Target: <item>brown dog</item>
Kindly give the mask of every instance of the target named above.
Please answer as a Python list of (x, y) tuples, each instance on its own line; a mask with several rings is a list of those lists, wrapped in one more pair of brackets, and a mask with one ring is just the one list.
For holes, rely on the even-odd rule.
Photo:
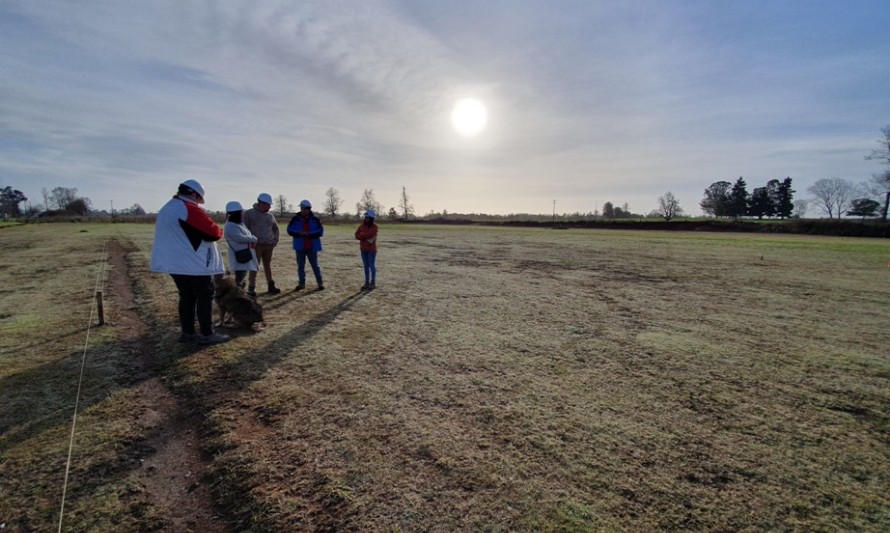
[(255, 330), (261, 329), (259, 324), (264, 322), (262, 311), (262, 307), (249, 297), (244, 289), (235, 284), (233, 277), (227, 276), (214, 278), (215, 293), (214, 297), (219, 313), (218, 327), (225, 325), (227, 314), (230, 316), (230, 320), (234, 325), (242, 327), (249, 327)]

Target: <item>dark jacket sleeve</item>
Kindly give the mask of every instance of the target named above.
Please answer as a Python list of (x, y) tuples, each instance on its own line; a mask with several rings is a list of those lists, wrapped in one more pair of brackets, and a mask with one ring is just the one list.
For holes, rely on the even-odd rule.
[[(321, 238), (324, 233), (324, 229), (321, 220), (316, 217), (314, 217), (310, 220), (314, 221), (314, 224), (310, 224), (310, 228), (314, 230), (309, 232), (308, 238), (313, 239)], [(312, 227), (316, 225), (318, 227)]]
[(299, 236), (300, 227), (298, 219), (298, 215), (294, 215), (288, 224), (287, 228), (287, 232), (290, 236), (295, 238)]

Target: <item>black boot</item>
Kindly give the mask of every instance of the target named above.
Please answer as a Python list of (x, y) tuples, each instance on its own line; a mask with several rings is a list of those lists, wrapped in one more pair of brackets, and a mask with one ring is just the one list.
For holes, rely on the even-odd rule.
[(282, 291), (276, 287), (274, 283), (274, 281), (270, 281), (268, 285), (268, 293), (271, 294), (278, 294)]

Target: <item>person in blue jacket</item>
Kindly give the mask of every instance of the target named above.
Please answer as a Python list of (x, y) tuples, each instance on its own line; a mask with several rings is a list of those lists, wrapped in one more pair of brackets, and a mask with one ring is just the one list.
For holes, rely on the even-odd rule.
[(321, 238), (325, 232), (322, 224), (312, 211), (312, 206), (309, 200), (304, 199), (299, 203), (300, 211), (292, 217), (287, 228), (287, 233), (293, 237), (293, 247), (296, 253), (298, 284), (294, 290), (298, 291), (305, 288), (305, 263), (307, 258), (312, 268), (319, 291), (324, 289), (321, 271), (318, 262), (318, 254), (322, 249)]

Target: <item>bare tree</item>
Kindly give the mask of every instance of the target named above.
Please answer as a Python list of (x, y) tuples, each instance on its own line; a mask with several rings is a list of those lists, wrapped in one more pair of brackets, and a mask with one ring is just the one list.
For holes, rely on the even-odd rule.
[[(881, 211), (881, 217), (883, 221), (887, 222), (888, 208), (890, 205), (890, 168), (883, 173), (874, 175), (872, 179), (872, 186), (879, 191), (879, 193), (885, 197)], [(890, 165), (890, 124), (881, 129), (883, 136), (878, 142), (880, 146), (864, 158), (867, 160), (875, 160), (885, 165)]]
[(51, 196), (56, 205), (58, 210), (64, 210), (78, 197), (76, 196), (78, 189), (76, 188), (55, 187), (51, 192)]
[(867, 160), (876, 160), (885, 165), (890, 165), (890, 124), (881, 129), (883, 136), (878, 142), (880, 146), (879, 148), (872, 151), (869, 155), (864, 158)]
[(50, 211), (50, 201), (52, 197), (51, 193), (45, 187), (41, 189), (41, 193), (43, 197), (45, 209)]
[(890, 168), (882, 173), (873, 175), (869, 182), (865, 185), (865, 189), (871, 194), (877, 197), (883, 197), (883, 204), (880, 213), (881, 219), (886, 223), (888, 214), (888, 207), (890, 207)]
[(828, 179), (820, 179), (807, 189), (815, 198), (816, 203), (829, 218), (841, 218), (855, 192), (855, 186), (849, 181), (839, 178), (832, 178)]
[(356, 205), (356, 210), (357, 216), (361, 216), (364, 211), (373, 210), (379, 212), (383, 212), (383, 206), (376, 199), (373, 192), (373, 189), (365, 189), (360, 200)]
[(324, 211), (330, 218), (335, 218), (339, 212), (342, 205), (342, 201), (338, 191), (336, 188), (331, 187), (325, 192)]
[(683, 210), (679, 204), (679, 202), (672, 192), (669, 191), (658, 198), (658, 207), (655, 212), (666, 221), (670, 221), (671, 219), (683, 214)]
[(806, 214), (809, 202), (804, 199), (799, 199), (794, 201), (794, 212), (793, 216), (796, 218), (803, 218)]
[(292, 205), (288, 203), (287, 198), (283, 194), (279, 194), (274, 200), (275, 211), (280, 215), (284, 215), (286, 213), (293, 212), (294, 210)]
[(407, 220), (410, 216), (414, 214), (414, 208), (409, 202), (409, 198), (406, 192), (406, 189), (403, 185), (402, 190), (399, 202), (399, 209), (401, 210), (403, 217)]

